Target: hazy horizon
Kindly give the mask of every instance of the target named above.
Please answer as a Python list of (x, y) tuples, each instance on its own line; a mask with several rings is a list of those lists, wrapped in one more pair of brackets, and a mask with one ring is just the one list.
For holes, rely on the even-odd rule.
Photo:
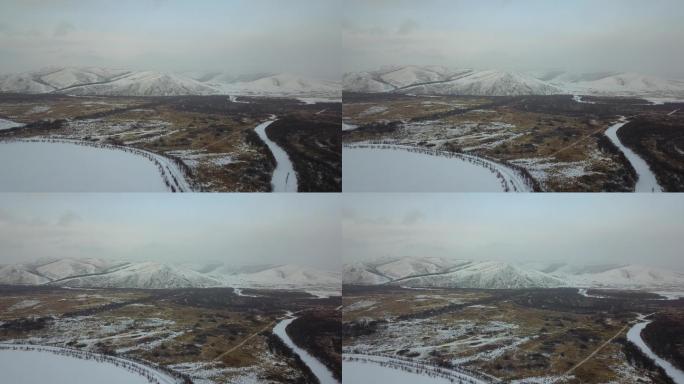
[(488, 260), (516, 263), (554, 262), (566, 262), (571, 265), (638, 264), (684, 271), (684, 261), (681, 257), (681, 251), (684, 247), (684, 224), (681, 219), (684, 215), (684, 207), (679, 196), (642, 194), (576, 194), (514, 195), (490, 193), (474, 194), (423, 194), (417, 195), (399, 194), (359, 194), (345, 196), (342, 209), (342, 257), (345, 263), (356, 261), (370, 261), (385, 257), (407, 257), (436, 256), (449, 259)]
[(339, 196), (320, 194), (295, 195), (283, 194), (234, 194), (229, 197), (219, 194), (96, 194), (0, 194), (0, 264), (12, 264), (49, 258), (92, 257), (113, 260), (168, 262), (176, 264), (224, 262), (230, 265), (293, 264), (331, 270), (339, 270), (340, 262)]
[(24, 72), (51, 66), (105, 67), (172, 72), (220, 71), (238, 75), (267, 72), (272, 73), (284, 72), (326, 79), (339, 79), (341, 72), (338, 58), (340, 49), (339, 23), (340, 3), (336, 0), (292, 0), (286, 8), (278, 0), (244, 0), (187, 2), (178, 0), (125, 0), (114, 3), (105, 1), (65, 0), (46, 2), (32, 0), (19, 2), (0, 0), (0, 56), (4, 58), (0, 64), (0, 73)]
[(639, 0), (610, 0), (604, 1), (576, 0), (559, 3), (539, 0), (498, 0), (484, 2), (469, 0), (347, 0), (343, 8), (342, 31), (343, 72), (367, 71), (390, 65), (438, 65), (454, 68), (495, 69), (516, 71), (559, 70), (582, 73), (605, 72), (635, 72), (667, 78), (684, 78), (684, 46), (680, 42), (684, 40), (684, 29), (679, 25), (684, 12), (684, 2), (673, 0), (650, 2)]

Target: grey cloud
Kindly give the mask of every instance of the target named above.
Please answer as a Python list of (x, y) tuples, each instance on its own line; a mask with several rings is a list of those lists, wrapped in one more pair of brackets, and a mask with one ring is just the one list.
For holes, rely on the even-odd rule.
[(407, 19), (402, 22), (399, 27), (397, 32), (401, 35), (407, 35), (413, 32), (418, 29), (419, 26), (417, 22), (413, 20), (409, 19)]
[(67, 35), (76, 29), (74, 25), (71, 22), (61, 21), (55, 28), (53, 32), (53, 36), (58, 37), (65, 36)]
[(60, 216), (57, 222), (58, 226), (69, 226), (75, 223), (81, 222), (83, 220), (81, 216), (71, 211), (67, 212), (66, 212)]

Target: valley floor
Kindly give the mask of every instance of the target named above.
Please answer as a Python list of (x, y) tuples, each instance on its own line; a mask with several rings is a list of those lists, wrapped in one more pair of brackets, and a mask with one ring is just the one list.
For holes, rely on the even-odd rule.
[[(682, 103), (656, 104), (640, 99), (585, 97), (567, 95), (498, 97), (428, 96), (393, 94), (348, 94), (344, 95), (343, 116), (345, 124), (343, 139), (345, 146), (376, 145), (412, 147), (420, 151), (446, 152), (479, 157), (519, 171), (536, 191), (633, 191), (645, 181), (638, 178), (655, 174), (647, 191), (660, 189), (658, 183), (667, 191), (684, 191), (684, 136), (681, 132), (684, 115), (678, 112)], [(644, 160), (644, 167), (634, 166), (628, 154), (610, 140), (607, 131), (622, 116), (627, 116), (629, 123), (620, 130), (620, 140)], [(468, 175), (455, 172), (452, 177), (466, 180)], [(354, 178), (356, 170), (350, 167), (344, 174)], [(417, 173), (429, 173), (426, 168), (420, 168)], [(440, 183), (436, 180), (434, 189), (440, 190)]]
[(146, 362), (151, 366), (159, 365), (181, 378), (186, 377), (196, 384), (227, 383), (276, 383), (286, 381), (311, 382), (312, 373), (290, 348), (275, 334), (274, 326), (291, 312), (307, 319), (309, 339), (302, 339), (298, 327), (287, 326), (286, 331), (298, 347), (328, 366), (340, 365), (339, 309), (340, 297), (321, 299), (302, 292), (243, 289), (239, 295), (230, 288), (158, 290), (92, 289), (71, 289), (28, 287), (2, 287), (0, 298), (0, 343), (7, 345), (22, 343), (64, 348)]
[[(314, 102), (283, 98), (209, 96), (143, 97), (104, 97), (84, 96), (0, 94), (0, 142), (50, 141), (77, 143), (90, 148), (107, 148), (138, 156), (140, 161), (149, 160), (145, 167), (158, 168), (170, 191), (272, 191), (271, 179), (279, 162), (267, 144), (253, 129), (265, 121), (277, 119), (265, 132), (292, 161), (290, 167), (292, 189), (303, 191), (341, 191), (341, 148), (340, 133), (341, 103), (332, 101)], [(121, 167), (107, 168), (107, 164), (116, 163), (104, 157), (95, 170), (72, 165), (75, 174), (87, 179), (87, 174), (115, 174), (128, 172)], [(14, 155), (10, 160), (13, 166), (44, 161), (45, 157), (30, 152), (23, 155)], [(94, 186), (110, 190), (118, 190), (93, 182)], [(69, 184), (71, 175), (65, 174), (62, 183)], [(64, 185), (62, 191), (74, 190), (73, 185)], [(30, 185), (15, 191), (37, 188)], [(13, 186), (5, 186), (5, 191)]]
[[(423, 365), (419, 372), (438, 378), (437, 370), (466, 374), (485, 383), (511, 382), (520, 383), (667, 383), (666, 373), (644, 355), (626, 338), (628, 330), (643, 317), (638, 314), (651, 314), (656, 318), (664, 316), (682, 316), (682, 300), (665, 300), (656, 295), (634, 292), (585, 290), (581, 292), (573, 288), (502, 290), (455, 289), (412, 289), (396, 287), (381, 287), (345, 286), (343, 314), (343, 354), (346, 359), (353, 357), (360, 360), (397, 359)], [(351, 359), (350, 369), (361, 363)], [(681, 341), (684, 336), (679, 329), (676, 337)], [(399, 363), (394, 369), (402, 369)]]

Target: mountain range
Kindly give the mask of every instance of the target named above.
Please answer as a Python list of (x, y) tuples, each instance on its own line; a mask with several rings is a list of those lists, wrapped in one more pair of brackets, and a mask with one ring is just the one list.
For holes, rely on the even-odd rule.
[(684, 273), (670, 270), (638, 265), (600, 265), (578, 266), (567, 263), (510, 263), (495, 261), (450, 260), (434, 257), (406, 257), (381, 259), (369, 262), (354, 262), (345, 265), (343, 271), (343, 284), (372, 285), (387, 284), (414, 287), (440, 287), (494, 289), (576, 287), (636, 289), (655, 289), (684, 288)]
[(452, 69), (436, 66), (410, 66), (385, 67), (372, 71), (348, 73), (343, 76), (343, 90), (350, 92), (379, 93), (388, 92), (408, 94), (431, 95), (517, 96), (522, 95), (548, 95), (563, 94), (605, 96), (647, 97), (684, 97), (684, 81), (665, 79), (642, 74), (623, 72), (577, 73), (562, 71), (549, 71), (517, 72), (497, 70)]
[(91, 258), (64, 258), (0, 266), (0, 284), (21, 285), (49, 285), (65, 287), (108, 288), (141, 288), (145, 289), (225, 287), (279, 289), (289, 289), (337, 291), (341, 288), (341, 280), (338, 273), (301, 266), (291, 265), (268, 265), (248, 266), (237, 268), (222, 263), (206, 264), (171, 264), (156, 262), (114, 262)]
[(53, 93), (73, 95), (120, 96), (167, 96), (190, 95), (230, 95), (292, 97), (316, 97), (339, 98), (341, 94), (341, 84), (336, 81), (313, 79), (291, 74), (260, 74), (236, 76), (219, 72), (198, 72), (172, 73), (153, 71), (137, 71), (91, 67), (52, 67), (34, 71), (12, 74), (0, 75), (0, 92), (27, 93)]

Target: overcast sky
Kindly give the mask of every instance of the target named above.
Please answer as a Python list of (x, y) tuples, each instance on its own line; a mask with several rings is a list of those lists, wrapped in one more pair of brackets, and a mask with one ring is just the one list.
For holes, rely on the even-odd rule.
[(106, 66), (169, 71), (204, 70), (224, 70), (235, 74), (262, 72), (289, 72), (316, 77), (340, 78), (340, 0), (199, 0), (195, 1), (175, 0), (20, 0), (0, 0), (0, 73), (36, 69), (48, 66)]
[(566, 0), (562, 1), (528, 0), (345, 0), (343, 11), (343, 71), (352, 71), (374, 69), (382, 65), (428, 64), (462, 68), (518, 70), (532, 70), (554, 68), (576, 71), (632, 71), (668, 77), (684, 78), (684, 27), (684, 0)]
[(344, 196), (342, 212), (343, 244), (343, 258), (345, 262), (389, 256), (437, 256), (457, 259), (496, 260), (510, 262), (562, 261), (581, 264), (634, 263), (658, 267), (671, 267), (684, 272), (684, 200), (682, 195), (619, 194), (403, 194), (349, 194)]
[(281, 264), (292, 263), (336, 270), (340, 264), (340, 215), (339, 194), (230, 194), (96, 194), (0, 194), (0, 264), (33, 260), (45, 257), (96, 257), (137, 261), (185, 262), (220, 261), (241, 265), (250, 264)]

